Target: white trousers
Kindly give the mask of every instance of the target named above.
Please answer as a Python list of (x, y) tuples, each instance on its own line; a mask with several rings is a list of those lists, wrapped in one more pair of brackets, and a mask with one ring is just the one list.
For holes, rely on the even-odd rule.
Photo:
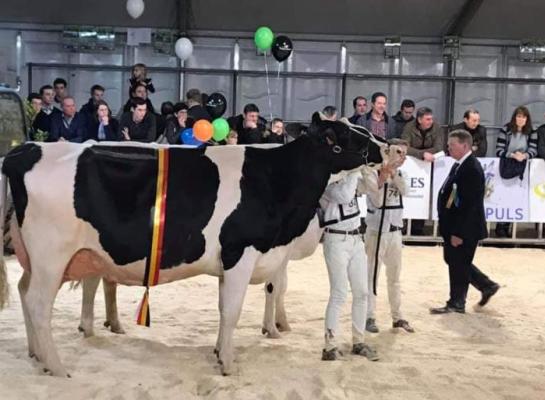
[[(403, 318), (400, 310), (401, 306), (401, 292), (400, 281), (402, 246), (402, 236), (401, 231), (390, 232), (382, 233), (381, 237), (377, 268), (377, 287), (382, 264), (386, 266), (387, 288), (389, 301), (392, 318), (394, 322)], [(376, 249), (378, 237), (378, 232), (371, 231), (367, 230), (365, 237), (365, 245), (368, 262), (368, 278), (369, 296), (367, 312), (367, 318), (375, 318), (376, 302), (376, 297), (373, 291), (373, 280), (375, 264)]]
[(360, 235), (346, 235), (331, 233), (325, 233), (323, 245), (324, 256), (327, 266), (330, 285), (330, 295), (325, 318), (325, 349), (329, 350), (337, 346), (336, 340), (339, 330), (339, 320), (342, 309), (347, 297), (348, 283), (350, 283), (352, 294), (352, 335), (354, 344), (363, 343), (367, 310), (367, 299), (368, 295), (367, 280), (367, 263), (363, 241)]

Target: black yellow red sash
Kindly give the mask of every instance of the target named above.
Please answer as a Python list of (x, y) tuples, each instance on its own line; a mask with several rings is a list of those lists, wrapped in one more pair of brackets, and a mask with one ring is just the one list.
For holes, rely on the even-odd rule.
[(167, 148), (157, 149), (158, 155), (158, 168), (155, 204), (152, 210), (152, 240), (150, 254), (146, 261), (146, 266), (143, 284), (146, 288), (143, 298), (138, 309), (137, 320), (138, 325), (150, 326), (149, 293), (149, 287), (156, 285), (159, 280), (159, 275), (163, 251), (163, 246), (167, 193), (167, 187), (169, 164), (169, 153)]

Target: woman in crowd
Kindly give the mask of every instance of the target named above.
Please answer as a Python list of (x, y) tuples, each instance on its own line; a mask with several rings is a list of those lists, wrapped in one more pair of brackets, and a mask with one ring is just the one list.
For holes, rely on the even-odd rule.
[(99, 100), (97, 103), (97, 107), (96, 112), (93, 116), (91, 121), (89, 121), (87, 133), (88, 135), (87, 139), (90, 139), (98, 141), (116, 141), (120, 140), (118, 133), (119, 126), (118, 121), (114, 118), (108, 105), (104, 100)]
[[(519, 169), (523, 172), (527, 160), (537, 156), (537, 132), (533, 129), (529, 110), (523, 106), (519, 106), (514, 111), (510, 121), (500, 132), (497, 140), (496, 149), (496, 156), (502, 158), (514, 161), (500, 163), (500, 175), (505, 175), (501, 170), (506, 168), (510, 165), (509, 169)], [(497, 223), (495, 231), (497, 237), (509, 237), (510, 223)]]

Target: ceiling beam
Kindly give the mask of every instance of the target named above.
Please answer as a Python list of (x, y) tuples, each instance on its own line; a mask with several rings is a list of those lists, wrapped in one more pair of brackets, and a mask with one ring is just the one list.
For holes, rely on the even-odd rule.
[(462, 36), (464, 31), (467, 26), (472, 20), (484, 1), (485, 0), (466, 0), (460, 11), (450, 22), (443, 34), (443, 36)]

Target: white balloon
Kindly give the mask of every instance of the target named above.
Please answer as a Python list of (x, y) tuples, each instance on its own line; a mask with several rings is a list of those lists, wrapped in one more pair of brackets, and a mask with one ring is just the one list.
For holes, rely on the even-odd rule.
[(186, 60), (187, 59), (192, 55), (193, 49), (193, 45), (191, 41), (187, 38), (183, 37), (183, 38), (178, 39), (175, 44), (175, 52), (178, 57), (182, 60)]
[(126, 8), (128, 13), (133, 19), (137, 19), (138, 18), (143, 14), (145, 7), (144, 1), (142, 0), (128, 0), (126, 4)]

